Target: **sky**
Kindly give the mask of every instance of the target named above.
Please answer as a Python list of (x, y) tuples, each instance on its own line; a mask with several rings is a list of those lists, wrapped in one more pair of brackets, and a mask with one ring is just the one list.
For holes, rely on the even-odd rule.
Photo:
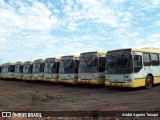
[(66, 55), (79, 54), (83, 52), (92, 51), (105, 51), (122, 48), (137, 47), (160, 47), (160, 0), (0, 0), (0, 57), (1, 63), (21, 61), (34, 60), (41, 58), (53, 57)]

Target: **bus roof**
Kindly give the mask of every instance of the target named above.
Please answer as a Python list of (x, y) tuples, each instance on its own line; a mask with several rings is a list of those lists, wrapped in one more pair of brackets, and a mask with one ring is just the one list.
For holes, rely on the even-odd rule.
[(144, 48), (125, 48), (112, 50), (108, 51), (109, 52), (113, 51), (126, 50), (130, 50), (134, 52), (141, 52), (154, 53), (160, 53), (160, 49), (158, 48), (146, 47), (142, 47)]
[(44, 61), (46, 59), (36, 59), (38, 60), (34, 60), (34, 62), (39, 61)]
[(17, 61), (16, 64), (18, 64), (22, 63), (23, 64), (25, 62), (21, 61)]
[(89, 52), (84, 52), (80, 54), (88, 53), (92, 53), (95, 52), (101, 54), (106, 54), (108, 52), (102, 51), (87, 51)]
[(81, 56), (79, 55), (67, 55), (65, 56), (61, 56), (61, 58), (64, 57), (76, 57), (74, 58), (79, 57)]
[(10, 64), (15, 65), (17, 63), (13, 62), (9, 62), (7, 63), (3, 63), (2, 66), (5, 65), (9, 65)]
[(26, 61), (22, 64), (30, 63), (33, 63), (33, 61)]
[(61, 58), (59, 57), (48, 57), (50, 58), (46, 58), (45, 60), (50, 59), (55, 59), (59, 60)]

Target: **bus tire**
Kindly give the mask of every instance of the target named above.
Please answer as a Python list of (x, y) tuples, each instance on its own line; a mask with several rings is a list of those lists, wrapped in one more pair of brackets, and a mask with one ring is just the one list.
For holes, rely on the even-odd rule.
[(149, 74), (146, 78), (145, 85), (146, 89), (150, 89), (153, 85), (153, 80), (151, 76)]

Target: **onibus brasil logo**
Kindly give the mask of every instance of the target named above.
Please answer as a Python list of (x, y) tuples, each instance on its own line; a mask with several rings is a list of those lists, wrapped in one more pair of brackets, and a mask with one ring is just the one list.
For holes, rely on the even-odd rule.
[(2, 112), (2, 117), (42, 117), (41, 113), (39, 112)]

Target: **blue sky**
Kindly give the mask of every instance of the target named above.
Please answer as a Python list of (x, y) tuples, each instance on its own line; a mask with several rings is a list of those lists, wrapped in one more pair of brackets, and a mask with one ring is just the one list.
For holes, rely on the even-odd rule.
[(3, 63), (11, 61), (24, 61), (50, 57), (67, 55), (74, 54), (78, 54), (82, 52), (97, 50), (104, 51), (120, 48), (137, 47), (160, 47), (160, 0), (0, 0), (0, 57)]

